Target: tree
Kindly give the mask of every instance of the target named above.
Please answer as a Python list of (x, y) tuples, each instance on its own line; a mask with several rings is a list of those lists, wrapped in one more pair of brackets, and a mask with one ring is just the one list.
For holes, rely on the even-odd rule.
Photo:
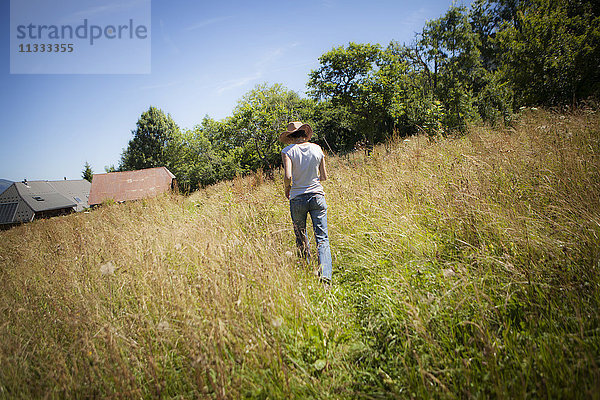
[(600, 90), (600, 20), (597, 2), (582, 0), (577, 1), (565, 0), (531, 0), (517, 3), (512, 22), (505, 24), (499, 31), (496, 38), (500, 53), (500, 70), (504, 81), (509, 83), (514, 91), (516, 106), (529, 105), (546, 105), (567, 104), (579, 99), (597, 95)]
[(178, 176), (178, 181), (184, 190), (192, 190), (212, 184), (224, 179), (230, 179), (240, 172), (236, 149), (227, 149), (218, 145), (218, 141), (225, 126), (224, 122), (215, 121), (206, 116), (201, 124), (181, 134), (181, 150), (179, 154), (179, 161), (174, 173)]
[(136, 130), (132, 131), (133, 137), (129, 142), (127, 147), (122, 154), (119, 169), (122, 170), (132, 170), (164, 166), (170, 169), (175, 167), (177, 160), (178, 151), (181, 150), (180, 129), (168, 113), (166, 116), (163, 111), (152, 106), (148, 110), (141, 115), (136, 124)]
[[(436, 98), (440, 100), (445, 109), (443, 124), (450, 129), (465, 130), (468, 122), (477, 118), (476, 110), (473, 103), (475, 96), (479, 89), (485, 85), (485, 70), (482, 65), (479, 38), (472, 28), (465, 8), (452, 6), (441, 18), (427, 22), (418, 41), (417, 48), (421, 50), (421, 55), (425, 64), (433, 67), (433, 90)], [(425, 67), (428, 71), (432, 67)]]
[(89, 163), (86, 160), (84, 167), (84, 168), (82, 171), (82, 178), (90, 182), (91, 184), (93, 176), (93, 171)]
[(441, 123), (444, 116), (440, 102), (435, 99), (429, 70), (427, 65), (420, 60), (416, 50), (392, 41), (382, 53), (378, 70), (374, 73), (373, 85), (374, 93), (373, 100), (377, 103), (376, 108), (381, 109), (380, 113), (386, 115), (385, 120), (392, 120), (393, 133), (403, 136), (425, 131), (428, 135), (435, 135), (443, 131)]
[(382, 93), (382, 105), (393, 122), (393, 132), (402, 136), (424, 131), (429, 135), (435, 135), (443, 132), (442, 122), (444, 117), (443, 106), (436, 96), (434, 90), (437, 74), (424, 55), (425, 49), (418, 41), (409, 46), (392, 41), (383, 52), (381, 57), (380, 66), (376, 73), (376, 83), (381, 87), (377, 90)]
[(499, 8), (494, 6), (492, 2), (488, 0), (475, 0), (472, 4), (468, 14), (472, 31), (476, 34), (479, 40), (478, 47), (481, 57), (482, 66), (488, 71), (495, 71), (497, 67), (498, 48), (494, 40), (498, 29), (504, 21), (499, 15)]
[(319, 57), (320, 67), (316, 70), (311, 71), (309, 81), (307, 85), (310, 89), (309, 94), (313, 99), (328, 101), (331, 106), (345, 108), (353, 120), (351, 124), (354, 131), (354, 142), (363, 139), (367, 139), (373, 143), (385, 139), (386, 131), (391, 131), (390, 121), (381, 102), (383, 93), (375, 91), (381, 87), (374, 82), (375, 72), (379, 67), (382, 54), (380, 45), (366, 44), (358, 44), (350, 42), (347, 47), (341, 46), (333, 49)]
[(330, 100), (318, 102), (311, 114), (312, 125), (313, 129), (318, 135), (316, 141), (323, 148), (336, 153), (347, 153), (353, 149), (359, 137), (356, 132), (354, 122), (355, 118), (350, 112), (348, 108), (343, 106), (334, 106)]
[(280, 151), (281, 145), (278, 140), (280, 132), (284, 131), (288, 123), (295, 120), (305, 120), (308, 115), (306, 110), (310, 108), (309, 103), (305, 100), (301, 100), (298, 94), (278, 84), (271, 85), (263, 84), (257, 86), (240, 99), (231, 119), (227, 121), (228, 127), (226, 141), (232, 148), (238, 148), (238, 154), (241, 158), (241, 167), (256, 171), (259, 167), (269, 171), (281, 163)]
[(349, 107), (352, 112), (357, 112), (361, 108), (364, 97), (368, 95), (367, 83), (377, 65), (381, 52), (380, 45), (364, 44), (358, 44), (350, 42), (347, 47), (342, 46), (335, 48), (319, 57), (320, 67), (316, 70), (311, 71), (308, 86), (311, 90), (309, 95), (318, 100), (332, 99), (333, 104)]

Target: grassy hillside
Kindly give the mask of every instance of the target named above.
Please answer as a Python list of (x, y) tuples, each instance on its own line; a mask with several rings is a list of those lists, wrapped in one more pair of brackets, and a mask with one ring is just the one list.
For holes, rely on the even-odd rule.
[(287, 202), (283, 197), (281, 175), (271, 181), (257, 175), (216, 185), (187, 197), (171, 195), (149, 200), (102, 207), (91, 212), (34, 222), (0, 233), (0, 398), (241, 398), (592, 398), (600, 396), (600, 115), (588, 110), (570, 116), (526, 110), (510, 129), (473, 128), (467, 136), (431, 141), (421, 136), (376, 148), (371, 158), (361, 154), (329, 159), (330, 179), (326, 184), (335, 283), (327, 292), (317, 282), (312, 269), (296, 259)]

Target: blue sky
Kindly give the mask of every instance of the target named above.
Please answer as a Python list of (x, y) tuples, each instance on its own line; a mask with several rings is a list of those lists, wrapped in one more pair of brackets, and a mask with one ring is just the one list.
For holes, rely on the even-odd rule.
[[(409, 43), (427, 20), (439, 17), (454, 3), (450, 0), (398, 1), (394, 0), (349, 1), (337, 0), (277, 1), (230, 1), (152, 0), (151, 5), (151, 74), (10, 74), (10, 1), (1, 0), (3, 34), (0, 43), (2, 58), (0, 70), (0, 105), (3, 117), (0, 121), (0, 178), (18, 181), (26, 178), (30, 180), (80, 179), (84, 163), (88, 161), (96, 173), (104, 172), (104, 166), (118, 163), (122, 150), (126, 147), (139, 115), (153, 105), (170, 114), (182, 129), (191, 128), (202, 121), (204, 115), (220, 120), (230, 115), (240, 97), (259, 83), (280, 83), (304, 96), (309, 72), (318, 67), (318, 57), (330, 49), (350, 42), (387, 44), (392, 40)], [(97, 0), (98, 5), (112, 2)]]

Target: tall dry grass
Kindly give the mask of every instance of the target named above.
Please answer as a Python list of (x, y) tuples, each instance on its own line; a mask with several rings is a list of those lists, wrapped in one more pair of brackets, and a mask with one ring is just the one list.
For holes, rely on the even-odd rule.
[[(592, 110), (566, 115), (531, 110), (523, 112), (514, 127), (504, 129), (474, 128), (464, 137), (445, 139), (432, 143), (423, 137), (407, 139), (388, 154), (382, 149), (367, 162), (338, 159), (338, 182), (332, 191), (344, 197), (339, 207), (349, 210), (338, 223), (337, 249), (350, 267), (337, 275), (342, 284), (353, 289), (344, 299), (351, 304), (360, 327), (362, 348), (353, 359), (360, 366), (354, 389), (366, 397), (403, 393), (409, 397), (596, 397), (600, 387), (598, 297), (600, 186), (600, 136), (597, 114)], [(353, 170), (361, 170), (354, 180), (347, 179)]]
[(334, 286), (326, 292), (293, 252), (294, 241), (280, 175), (272, 182), (260, 174), (218, 184), (187, 197), (176, 195), (99, 208), (88, 213), (38, 221), (0, 233), (0, 398), (315, 398), (596, 397), (600, 390), (599, 290), (600, 142), (599, 115), (590, 109), (567, 115), (532, 110), (523, 112), (512, 128), (473, 128), (467, 136), (432, 141), (422, 136), (376, 148), (371, 158), (361, 154), (329, 158), (330, 180), (325, 182), (329, 212), (329, 225), (334, 261)]
[(269, 187), (252, 187), (248, 179), (239, 179), (208, 190), (189, 199), (175, 195), (101, 208), (90, 213), (34, 222), (2, 233), (2, 290), (0, 294), (0, 310), (2, 317), (0, 353), (2, 366), (0, 392), (11, 397), (72, 397), (122, 396), (141, 397), (212, 394), (218, 398), (238, 397), (241, 386), (254, 391), (246, 375), (254, 376), (265, 365), (273, 367), (274, 374), (284, 373), (274, 352), (279, 347), (273, 332), (273, 322), (283, 318), (301, 318), (306, 302), (295, 290), (296, 273), (293, 260), (285, 255), (290, 243), (284, 239), (285, 218)]

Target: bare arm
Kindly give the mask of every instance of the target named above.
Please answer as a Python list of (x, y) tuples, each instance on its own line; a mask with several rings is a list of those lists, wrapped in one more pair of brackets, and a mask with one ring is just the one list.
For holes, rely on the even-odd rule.
[(292, 164), (291, 159), (287, 155), (282, 153), (282, 160), (284, 168), (284, 191), (285, 195), (289, 200), (291, 186), (292, 182)]
[(320, 163), (319, 168), (319, 175), (320, 173), (319, 179), (320, 181), (324, 181), (327, 180), (327, 172), (325, 164), (325, 157), (323, 157)]

